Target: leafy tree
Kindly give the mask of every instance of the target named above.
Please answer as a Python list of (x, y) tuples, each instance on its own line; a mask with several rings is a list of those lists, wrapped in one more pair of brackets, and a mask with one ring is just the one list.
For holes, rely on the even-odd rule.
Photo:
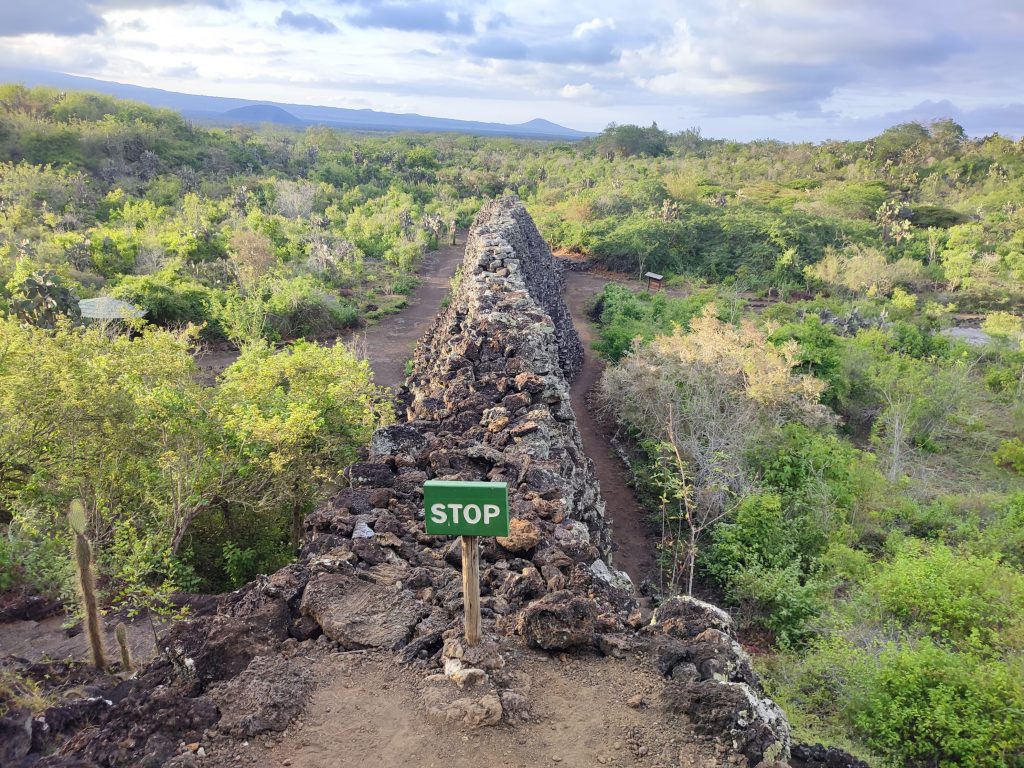
[(300, 342), (277, 354), (267, 345), (249, 345), (237, 362), (225, 371), (212, 409), (216, 419), (225, 427), (231, 447), (243, 457), (251, 473), (240, 481), (250, 486), (250, 494), (257, 493), (291, 512), (293, 542), (297, 544), (301, 535), (301, 521), (319, 492), (337, 481), (340, 469), (355, 460), (357, 449), (368, 442), (373, 429), (393, 419), (386, 391), (373, 385), (368, 361), (358, 359), (342, 344), (326, 347)]
[(627, 157), (637, 155), (655, 157), (668, 153), (668, 134), (658, 128), (656, 122), (646, 128), (634, 125), (619, 125), (611, 123), (594, 142), (603, 150), (618, 157)]

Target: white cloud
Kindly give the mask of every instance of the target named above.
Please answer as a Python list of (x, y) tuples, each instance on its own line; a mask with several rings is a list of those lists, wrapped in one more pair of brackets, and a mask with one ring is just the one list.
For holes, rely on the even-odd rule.
[(559, 91), (559, 95), (563, 98), (574, 100), (590, 100), (599, 95), (599, 92), (589, 81), (581, 84), (565, 84)]
[(612, 31), (616, 30), (615, 20), (609, 17), (607, 18), (595, 18), (589, 21), (577, 24), (573, 30), (572, 37), (580, 38), (589, 33), (602, 30), (607, 30)]

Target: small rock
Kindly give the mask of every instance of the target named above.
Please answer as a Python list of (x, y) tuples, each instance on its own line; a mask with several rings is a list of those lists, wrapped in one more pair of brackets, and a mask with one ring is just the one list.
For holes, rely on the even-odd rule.
[(483, 670), (478, 668), (465, 666), (459, 659), (454, 658), (450, 658), (445, 661), (444, 670), (445, 676), (455, 682), (459, 688), (463, 688), (467, 686), (473, 686), (486, 680), (488, 675)]
[(497, 537), (497, 543), (503, 547), (513, 552), (524, 552), (535, 548), (540, 540), (540, 532), (534, 523), (526, 519), (517, 518), (510, 520), (509, 529), (509, 535), (505, 537)]
[(636, 694), (627, 699), (627, 705), (634, 709), (638, 709), (643, 707), (647, 704), (643, 694)]
[(355, 524), (352, 535), (352, 539), (370, 539), (374, 538), (375, 534), (374, 532), (365, 521), (360, 520)]

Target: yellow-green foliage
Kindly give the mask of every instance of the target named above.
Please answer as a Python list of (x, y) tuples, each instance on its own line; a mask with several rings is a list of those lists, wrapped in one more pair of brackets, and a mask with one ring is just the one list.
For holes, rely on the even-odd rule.
[[(192, 334), (149, 329), (134, 337), (65, 326), (47, 332), (0, 319), (0, 456), (0, 509), (11, 510), (15, 532), (44, 544), (51, 538), (68, 541), (69, 529), (60, 508), (80, 496), (89, 509), (100, 510), (91, 534), (103, 559), (102, 567), (113, 576), (114, 595), (144, 595), (153, 583), (198, 588), (187, 563), (213, 585), (225, 583), (219, 555), (225, 541), (258, 548), (262, 554), (253, 567), (261, 570), (288, 557), (294, 519), (320, 498), (376, 426), (391, 419), (385, 393), (372, 385), (369, 368), (340, 345), (326, 349), (305, 343), (276, 353), (266, 345), (253, 349), (227, 371), (222, 385), (206, 388), (196, 381)], [(190, 535), (196, 524), (204, 534), (196, 541)]]
[(0, 668), (0, 717), (6, 715), (10, 710), (25, 708), (35, 713), (41, 712), (53, 703), (51, 699), (41, 692), (39, 685), (32, 680), (21, 676), (10, 669)]
[(923, 282), (923, 269), (920, 262), (904, 257), (890, 264), (883, 253), (875, 248), (855, 247), (842, 252), (829, 251), (821, 262), (807, 269), (807, 274), (827, 285), (845, 289), (852, 294), (871, 295), (880, 294), (889, 295), (897, 285), (915, 286)]

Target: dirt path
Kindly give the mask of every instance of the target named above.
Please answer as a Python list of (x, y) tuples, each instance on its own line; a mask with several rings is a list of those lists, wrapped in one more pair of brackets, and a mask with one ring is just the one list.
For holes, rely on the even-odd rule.
[(614, 566), (626, 571), (637, 586), (645, 579), (656, 580), (656, 565), (654, 549), (655, 535), (646, 519), (645, 513), (628, 484), (629, 474), (623, 463), (613, 452), (610, 440), (611, 429), (594, 414), (589, 402), (590, 396), (604, 368), (604, 363), (591, 348), (596, 332), (587, 314), (591, 299), (608, 281), (604, 276), (578, 272), (566, 272), (566, 303), (585, 348), (584, 366), (571, 388), (571, 399), (585, 451), (593, 461), (612, 528)]
[(424, 257), (419, 268), (420, 283), (410, 297), (408, 305), (397, 313), (387, 316), (377, 323), (354, 334), (348, 339), (362, 349), (370, 361), (378, 385), (395, 388), (405, 383), (405, 364), (411, 357), (416, 343), (427, 329), (439, 312), (441, 303), (449, 291), (451, 279), (464, 256), (466, 232), (458, 232), (456, 246), (447, 246)]
[[(719, 765), (709, 744), (695, 737), (683, 721), (654, 706), (663, 682), (644, 659), (619, 660), (594, 656), (571, 656), (564, 663), (541, 652), (526, 651), (515, 664), (530, 677), (530, 722), (471, 730), (460, 723), (445, 725), (427, 716), (422, 703), (433, 689), (445, 697), (473, 696), (472, 690), (457, 692), (450, 681), (430, 681), (421, 671), (397, 668), (387, 655), (338, 654), (316, 667), (322, 686), (314, 695), (304, 715), (277, 742), (258, 740), (211, 745), (207, 758), (217, 765), (248, 764), (258, 768), (345, 768), (394, 768), (398, 766), (429, 768), (534, 768), (538, 766), (585, 768), (602, 765), (694, 768)], [(626, 702), (638, 693), (646, 699), (643, 707), (630, 707)]]
[[(409, 297), (408, 304), (398, 312), (384, 317), (373, 325), (338, 337), (345, 342), (352, 344), (370, 360), (376, 383), (382, 386), (396, 388), (405, 382), (405, 363), (411, 356), (417, 342), (439, 311), (441, 302), (448, 293), (451, 279), (464, 256), (466, 232), (461, 230), (457, 235), (457, 244), (428, 253), (420, 262), (418, 271), (419, 285)], [(211, 350), (196, 356), (203, 379), (210, 382), (239, 356), (236, 350)]]

